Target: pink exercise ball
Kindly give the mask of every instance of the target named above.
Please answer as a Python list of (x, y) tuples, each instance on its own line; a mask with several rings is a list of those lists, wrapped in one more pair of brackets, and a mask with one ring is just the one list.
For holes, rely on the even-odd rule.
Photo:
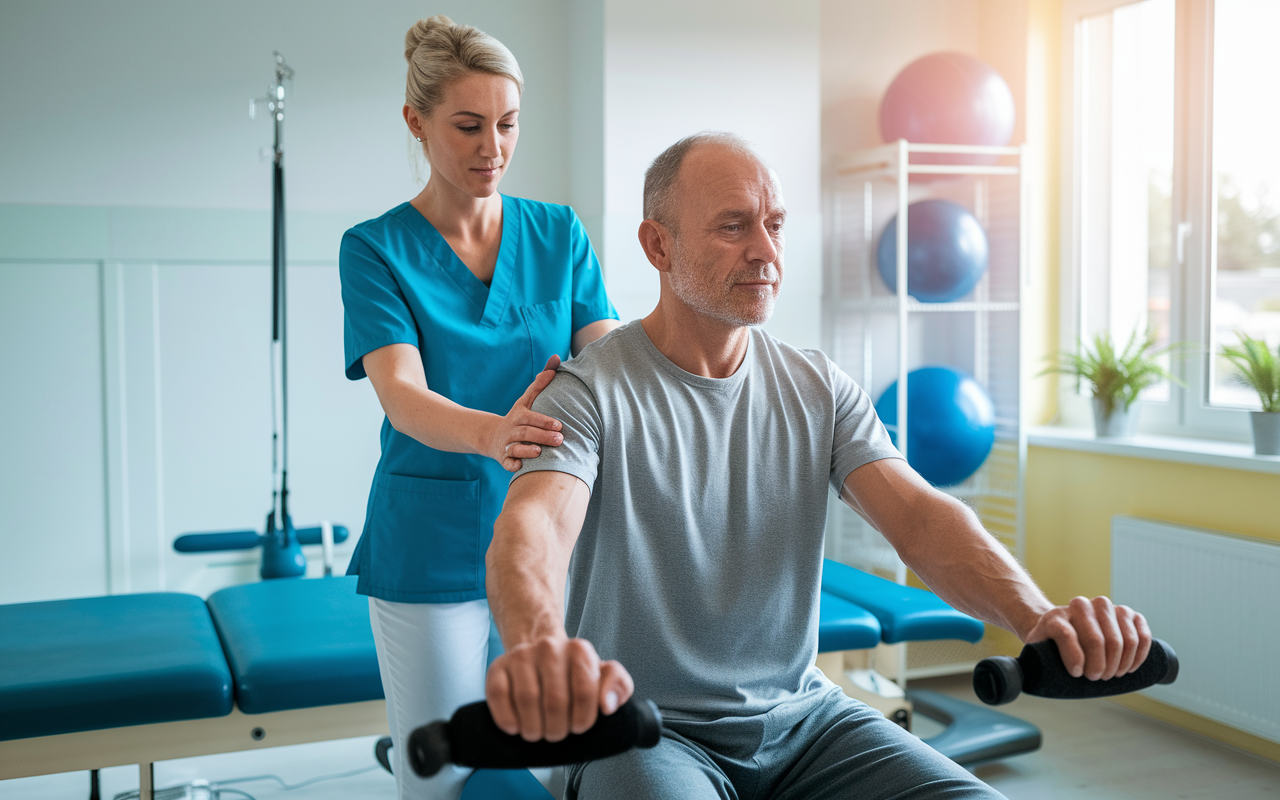
[[(924, 56), (910, 63), (892, 81), (881, 102), (879, 122), (882, 138), (887, 143), (902, 139), (915, 143), (957, 144), (1006, 146), (1012, 137), (1015, 121), (1014, 99), (1008, 85), (996, 70), (981, 60), (963, 53), (940, 52)], [(912, 157), (913, 163), (954, 164), (989, 164), (996, 162), (996, 156), (964, 156), (937, 154), (919, 154)]]

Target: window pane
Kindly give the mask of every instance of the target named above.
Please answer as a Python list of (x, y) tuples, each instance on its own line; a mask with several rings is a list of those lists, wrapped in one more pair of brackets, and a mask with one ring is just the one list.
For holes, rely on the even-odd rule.
[[(1171, 205), (1174, 140), (1174, 0), (1146, 0), (1083, 21), (1081, 92), (1081, 248), (1082, 302), (1080, 328), (1085, 338), (1108, 330), (1121, 346), (1134, 332), (1154, 328), (1162, 344), (1169, 341), (1173, 251)], [(1168, 383), (1150, 388), (1143, 396), (1149, 400), (1168, 400)]]
[[(1274, 349), (1280, 342), (1280, 197), (1272, 195), (1280, 191), (1280, 48), (1276, 48), (1275, 33), (1280, 23), (1280, 4), (1272, 0), (1216, 0), (1214, 15), (1213, 147), (1216, 188), (1216, 246), (1211, 317), (1211, 349), (1216, 355), (1224, 344), (1236, 343), (1238, 330), (1267, 340)], [(1239, 382), (1229, 364), (1219, 357), (1213, 359), (1210, 403), (1259, 408), (1256, 393)]]

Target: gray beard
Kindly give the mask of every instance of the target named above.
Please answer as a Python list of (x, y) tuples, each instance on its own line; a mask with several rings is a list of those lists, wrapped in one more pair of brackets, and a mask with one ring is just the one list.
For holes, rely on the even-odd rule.
[[(695, 276), (699, 271), (699, 266), (686, 259), (677, 239), (673, 247), (672, 258), (673, 268), (668, 274), (672, 291), (690, 308), (707, 317), (734, 326), (753, 326), (763, 324), (772, 316), (775, 298), (771, 295), (763, 309), (757, 307), (737, 309), (732, 306), (730, 284), (723, 285), (717, 293), (716, 287), (699, 283)], [(675, 264), (683, 265), (676, 269)]]

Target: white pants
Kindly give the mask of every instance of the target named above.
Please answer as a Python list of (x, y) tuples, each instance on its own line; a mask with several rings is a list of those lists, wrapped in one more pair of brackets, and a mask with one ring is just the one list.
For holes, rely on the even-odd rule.
[(437, 719), (448, 719), (459, 706), (483, 699), (489, 646), (490, 620), (487, 600), (445, 604), (417, 604), (390, 602), (370, 597), (369, 602), (371, 624), (375, 640), (390, 729), (394, 744), (391, 756), (399, 800), (458, 800), (471, 771), (448, 764), (430, 780), (418, 777), (408, 764), (406, 740), (413, 730)]

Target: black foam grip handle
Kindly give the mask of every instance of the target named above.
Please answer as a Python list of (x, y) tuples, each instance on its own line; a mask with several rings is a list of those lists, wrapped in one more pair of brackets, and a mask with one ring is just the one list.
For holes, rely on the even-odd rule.
[(615, 755), (636, 747), (648, 748), (657, 745), (661, 737), (661, 714), (651, 700), (638, 700), (633, 697), (610, 715), (601, 715), (590, 729), (581, 734), (571, 734), (559, 742), (529, 741), (502, 732), (494, 722), (486, 702), (480, 701), (459, 708), (448, 722), (438, 721), (414, 730), (408, 741), (410, 766), (420, 777), (431, 777), (447, 763), (472, 768), (508, 769), (553, 766), (583, 762)]
[(974, 673), (974, 689), (983, 702), (994, 705), (1012, 701), (1020, 691), (1045, 698), (1080, 699), (1118, 695), (1147, 688), (1158, 683), (1167, 684), (1176, 680), (1179, 667), (1176, 653), (1165, 641), (1153, 639), (1149, 654), (1141, 666), (1132, 673), (1107, 680), (1091, 681), (1084, 677), (1072, 677), (1066, 670), (1054, 641), (1048, 640), (1026, 645), (1016, 660), (1005, 657), (988, 658), (979, 663)]

